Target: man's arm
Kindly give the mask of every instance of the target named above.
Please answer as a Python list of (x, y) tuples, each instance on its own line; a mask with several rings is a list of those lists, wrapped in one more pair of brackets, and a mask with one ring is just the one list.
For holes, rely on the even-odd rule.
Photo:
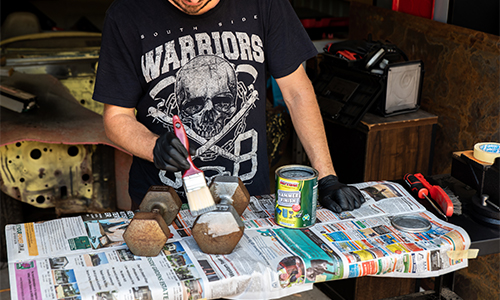
[(153, 163), (153, 149), (158, 138), (158, 135), (154, 134), (142, 124), (137, 121), (134, 108), (128, 108), (105, 104), (103, 116), (105, 131), (109, 139), (119, 146), (133, 155), (149, 161)]
[(331, 158), (321, 115), (313, 87), (302, 65), (289, 75), (276, 80), (283, 95), (284, 100), (290, 112), (294, 127), (313, 167), (319, 172), (318, 191), (319, 195), (318, 199), (321, 205), (335, 212), (339, 213), (343, 210), (352, 210), (360, 207), (365, 200), (361, 193), (357, 188), (341, 183), (336, 175)]
[(174, 172), (188, 169), (190, 166), (187, 160), (188, 152), (181, 142), (172, 131), (163, 133), (159, 136), (150, 131), (147, 127), (137, 121), (134, 108), (128, 108), (105, 104), (103, 117), (105, 130), (108, 138), (116, 144), (135, 156), (154, 163), (158, 169)]
[(287, 76), (276, 79), (283, 96), (285, 102), (289, 110), (294, 127), (312, 165), (319, 173), (319, 179), (331, 174), (336, 175), (331, 159), (321, 114), (317, 102), (313, 87), (302, 65), (300, 65), (297, 70)]

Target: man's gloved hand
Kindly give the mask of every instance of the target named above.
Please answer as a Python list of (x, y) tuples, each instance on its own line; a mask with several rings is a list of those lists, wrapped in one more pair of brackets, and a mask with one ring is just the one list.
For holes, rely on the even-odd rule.
[(361, 206), (361, 204), (365, 202), (365, 199), (360, 191), (355, 187), (344, 184), (339, 181), (337, 176), (333, 175), (329, 175), (319, 180), (318, 185), (319, 201), (322, 206), (334, 212), (339, 213), (345, 210), (349, 210), (350, 211)]
[[(175, 172), (189, 169), (190, 165), (187, 159), (188, 153), (181, 141), (177, 138), (173, 132), (166, 132), (159, 137), (156, 142), (154, 149), (153, 148), (154, 162), (155, 166), (159, 169), (168, 171)], [(195, 153), (195, 149), (190, 147), (190, 152), (193, 156)]]

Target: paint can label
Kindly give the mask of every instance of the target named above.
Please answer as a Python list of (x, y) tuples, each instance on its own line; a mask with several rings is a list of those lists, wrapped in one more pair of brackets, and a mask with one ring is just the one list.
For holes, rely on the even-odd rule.
[(311, 167), (299, 165), (290, 165), (281, 167), (276, 170), (276, 186), (275, 221), (278, 225), (289, 228), (296, 228), (298, 229), (307, 228), (315, 224), (316, 220), (316, 210), (318, 194), (318, 172)]

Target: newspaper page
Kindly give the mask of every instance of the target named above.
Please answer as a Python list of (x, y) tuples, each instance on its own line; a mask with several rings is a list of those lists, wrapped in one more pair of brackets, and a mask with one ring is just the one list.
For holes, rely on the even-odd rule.
[[(316, 224), (306, 229), (293, 229), (277, 226), (274, 221), (275, 200), (273, 195), (255, 196), (242, 216), (245, 226), (245, 233), (232, 253), (227, 255), (211, 255), (201, 252), (189, 229), (195, 221), (187, 209), (182, 211), (170, 227), (172, 234), (157, 257), (140, 257), (132, 254), (124, 242), (122, 236), (134, 214), (130, 211), (83, 215), (41, 222), (7, 225), (6, 229), (12, 299), (211, 299), (218, 298), (249, 299), (274, 299), (311, 289), (312, 283), (364, 276), (421, 277), (433, 277), (467, 267), (467, 259), (450, 259), (450, 251), (468, 250), (471, 240), (462, 228), (441, 220), (428, 211), (399, 184), (383, 181), (356, 184), (367, 201), (358, 209), (337, 214), (318, 206)], [(401, 214), (420, 216), (430, 221), (431, 227), (428, 231), (415, 233), (401, 231), (392, 226), (391, 219)]]

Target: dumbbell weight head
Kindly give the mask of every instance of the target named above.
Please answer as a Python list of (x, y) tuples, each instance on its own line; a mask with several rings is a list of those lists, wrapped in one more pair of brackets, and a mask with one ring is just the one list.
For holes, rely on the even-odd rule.
[(134, 216), (123, 235), (124, 240), (132, 253), (138, 256), (156, 256), (158, 255), (170, 236), (170, 230), (160, 214), (151, 212), (137, 212)]
[(139, 209), (142, 212), (151, 212), (155, 211), (159, 213), (163, 218), (167, 225), (170, 225), (174, 220), (179, 212), (182, 205), (182, 201), (176, 192), (175, 189), (169, 186), (151, 186), (140, 204)]
[(203, 214), (196, 219), (192, 229), (192, 234), (202, 251), (209, 254), (230, 254), (236, 246), (243, 235), (244, 231), (244, 225), (240, 216), (249, 204), (250, 196), (246, 188), (240, 179), (236, 176), (217, 176), (212, 181), (209, 188), (214, 199), (217, 204), (217, 210)]
[(236, 176), (216, 176), (212, 181), (209, 187), (211, 193), (213, 197), (216, 204), (220, 203), (222, 198), (224, 198), (231, 202), (238, 215), (241, 216), (247, 207), (249, 203), (250, 199), (250, 195), (247, 189), (241, 180), (241, 179)]
[(157, 256), (167, 241), (170, 236), (170, 231), (168, 227), (173, 221), (181, 208), (182, 202), (173, 188), (165, 186), (151, 186), (139, 207), (140, 211), (136, 213), (124, 233), (123, 237), (130, 250), (134, 255), (143, 256)]
[(240, 217), (234, 208), (234, 207), (226, 203), (219, 203), (215, 211), (208, 212), (201, 215), (197, 218), (192, 228), (192, 234), (198, 245), (203, 252), (209, 254), (230, 254), (236, 246), (243, 235), (244, 231), (244, 225)]

